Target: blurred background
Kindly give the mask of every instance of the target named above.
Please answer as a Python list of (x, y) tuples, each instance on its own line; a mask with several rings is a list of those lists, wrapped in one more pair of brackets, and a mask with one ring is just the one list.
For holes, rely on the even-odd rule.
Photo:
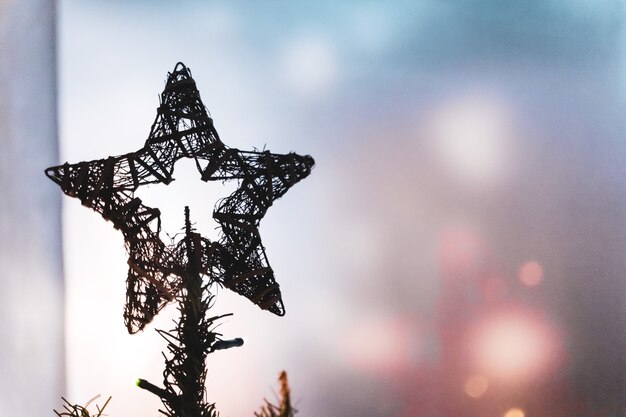
[[(224, 416), (252, 415), (264, 397), (274, 401), (278, 371), (288, 370), (295, 406), (303, 417), (526, 417), (623, 416), (626, 411), (626, 31), (626, 3), (622, 0), (476, 0), (256, 2), (41, 0), (1, 0), (0, 5), (0, 139), (5, 150), (0, 171), (3, 294), (1, 410), (14, 410), (6, 416), (31, 416), (60, 406), (60, 395), (82, 404), (98, 394), (114, 396), (106, 411), (109, 416), (155, 416), (160, 405), (156, 397), (133, 386), (138, 376), (160, 384), (164, 343), (153, 329), (170, 327), (176, 311), (166, 308), (141, 335), (128, 336), (122, 322), (127, 264), (121, 234), (74, 199), (64, 197), (43, 175), (47, 165), (103, 158), (138, 150), (147, 138), (168, 72), (180, 61), (189, 66), (222, 140), (230, 147), (310, 154), (316, 159), (315, 171), (271, 207), (260, 230), (283, 294), (288, 315), (277, 318), (227, 290), (219, 290), (215, 314), (234, 312), (219, 328), (225, 337), (244, 337), (245, 346), (209, 355), (207, 393)], [(188, 204), (199, 232), (215, 238), (217, 224), (210, 217), (214, 203), (236, 185), (204, 184), (190, 161), (178, 162), (172, 185), (140, 189), (137, 194), (149, 205), (161, 207), (165, 231), (173, 236), (183, 225), (183, 207)]]

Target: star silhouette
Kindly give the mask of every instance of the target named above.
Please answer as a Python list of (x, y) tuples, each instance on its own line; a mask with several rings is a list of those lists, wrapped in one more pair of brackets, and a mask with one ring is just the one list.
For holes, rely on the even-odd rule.
[(176, 294), (185, 266), (180, 247), (165, 244), (160, 237), (161, 226), (159, 209), (144, 205), (134, 193), (142, 185), (159, 183), (168, 184), (173, 180), (174, 165), (180, 158), (193, 158), (203, 181), (237, 180), (239, 186), (233, 194), (217, 202), (213, 214), (223, 232), (216, 243), (196, 235), (200, 240), (199, 271), (250, 300), (261, 308), (281, 316), (285, 313), (279, 285), (269, 264), (259, 233), (259, 224), (269, 207), (293, 185), (310, 174), (315, 161), (309, 156), (240, 150), (223, 145), (203, 104), (190, 71), (184, 64), (178, 63), (168, 77), (150, 134), (143, 148), (135, 152), (103, 159), (51, 167), (45, 170), (46, 175), (61, 187), (65, 194), (79, 199), (82, 204), (98, 212), (123, 233), (128, 259), (127, 291), (124, 317), (128, 332), (134, 333), (142, 329)]

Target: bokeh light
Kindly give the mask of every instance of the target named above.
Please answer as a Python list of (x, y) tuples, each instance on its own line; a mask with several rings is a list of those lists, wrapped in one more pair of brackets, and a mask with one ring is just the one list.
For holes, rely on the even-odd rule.
[(491, 376), (501, 379), (522, 381), (532, 376), (538, 376), (545, 373), (556, 359), (558, 341), (552, 330), (545, 321), (531, 314), (513, 310), (504, 310), (489, 315), (471, 332), (470, 341), (470, 353), (474, 366)]
[(525, 417), (525, 413), (521, 409), (517, 408), (510, 408), (504, 415), (504, 417)]
[(324, 36), (312, 34), (303, 34), (292, 39), (283, 51), (282, 62), (283, 79), (289, 89), (303, 98), (319, 98), (325, 96), (335, 85), (338, 75), (338, 58), (333, 44)]
[(432, 116), (429, 121), (430, 128), (429, 135), (442, 162), (450, 172), (460, 179), (475, 184), (489, 184), (503, 179), (507, 171), (508, 152), (513, 138), (511, 116), (506, 110), (506, 106), (498, 100), (482, 95), (471, 95), (458, 97), (443, 104)]
[(541, 265), (535, 261), (528, 261), (521, 265), (518, 272), (518, 277), (521, 282), (525, 285), (531, 287), (538, 286), (543, 279), (544, 271)]
[(476, 399), (482, 397), (486, 393), (489, 385), (487, 378), (481, 375), (472, 375), (465, 381), (464, 388), (465, 393), (470, 397)]

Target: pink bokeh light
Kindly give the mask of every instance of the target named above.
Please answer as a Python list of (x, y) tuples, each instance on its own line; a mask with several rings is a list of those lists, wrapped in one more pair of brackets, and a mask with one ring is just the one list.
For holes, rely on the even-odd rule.
[(543, 268), (538, 262), (534, 261), (528, 261), (521, 265), (518, 271), (518, 277), (521, 282), (525, 285), (530, 287), (534, 287), (539, 285), (543, 281), (544, 272)]
[(490, 312), (477, 321), (476, 325), (472, 326), (468, 333), (468, 348), (471, 366), (494, 378), (511, 381), (523, 381), (542, 376), (554, 370), (565, 359), (562, 353), (561, 338), (559, 333), (551, 323), (540, 314), (525, 308), (514, 306), (506, 306)]

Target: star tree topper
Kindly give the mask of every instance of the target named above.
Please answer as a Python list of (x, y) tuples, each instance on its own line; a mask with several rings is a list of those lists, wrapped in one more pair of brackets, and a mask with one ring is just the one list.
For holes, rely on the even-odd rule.
[(293, 185), (310, 174), (314, 161), (312, 157), (290, 153), (285, 155), (253, 151), (241, 151), (223, 144), (203, 104), (190, 71), (184, 64), (178, 63), (168, 77), (150, 134), (143, 148), (128, 154), (73, 164), (68, 163), (46, 169), (45, 174), (61, 187), (65, 194), (79, 199), (82, 204), (98, 212), (123, 233), (128, 259), (127, 291), (124, 318), (128, 331), (133, 334), (142, 329), (177, 293), (186, 264), (178, 246), (165, 244), (160, 237), (161, 226), (159, 209), (144, 205), (134, 193), (142, 185), (159, 183), (168, 184), (173, 180), (174, 165), (180, 158), (193, 158), (203, 181), (237, 180), (239, 186), (233, 194), (217, 202), (213, 214), (222, 231), (219, 241), (213, 243), (203, 237), (199, 243), (202, 249), (195, 261), (200, 267), (200, 272), (245, 297), (260, 307), (280, 316), (285, 313), (279, 285), (269, 264), (259, 233), (259, 224), (269, 207)]

